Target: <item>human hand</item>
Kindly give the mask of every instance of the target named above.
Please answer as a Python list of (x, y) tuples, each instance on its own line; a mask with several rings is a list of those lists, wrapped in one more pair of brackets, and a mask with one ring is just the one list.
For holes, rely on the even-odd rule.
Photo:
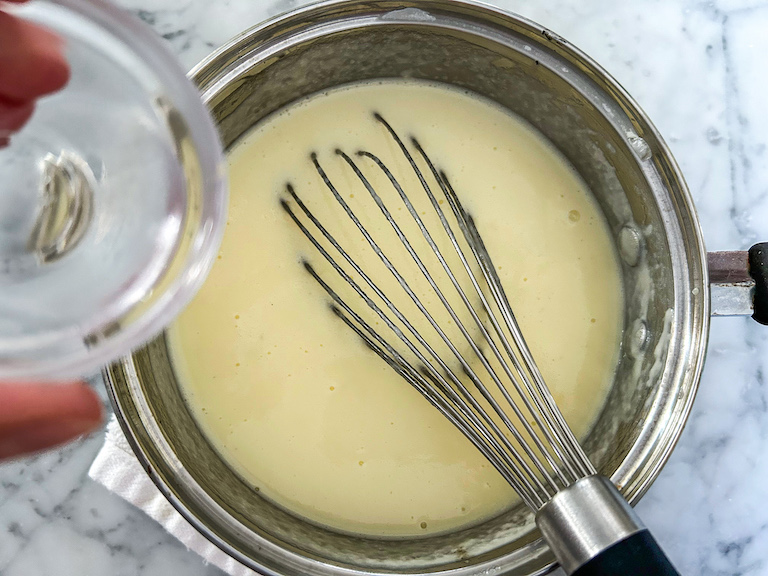
[(42, 450), (73, 439), (96, 429), (102, 421), (102, 410), (101, 403), (95, 393), (85, 383), (77, 382), (65, 384), (0, 383), (0, 460)]
[[(101, 403), (93, 391), (83, 383), (55, 384), (22, 384), (0, 383), (0, 460), (44, 449), (92, 431), (102, 422)], [(0, 9), (0, 148), (7, 144), (10, 136), (24, 125), (33, 114), (36, 99), (65, 87), (69, 77), (69, 67), (62, 53), (62, 41), (51, 32), (10, 15)]]
[[(51, 32), (2, 11), (2, 1), (0, 1), (0, 147), (8, 144), (10, 136), (22, 128), (33, 114), (36, 100), (42, 96), (59, 90), (65, 86), (69, 79), (70, 71), (62, 52), (63, 45), (61, 39)], [(10, 2), (20, 3), (25, 0), (6, 0)]]

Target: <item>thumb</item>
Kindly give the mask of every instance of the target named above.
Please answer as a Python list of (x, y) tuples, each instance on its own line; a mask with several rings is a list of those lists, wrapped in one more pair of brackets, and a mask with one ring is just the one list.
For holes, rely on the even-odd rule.
[(45, 449), (65, 442), (92, 431), (98, 427), (102, 420), (102, 409), (100, 400), (88, 386), (81, 382), (62, 384), (8, 384), (0, 383), (0, 459), (9, 458)]
[(70, 76), (70, 69), (63, 53), (63, 41), (51, 31), (0, 10), (0, 96), (7, 104), (27, 102), (61, 89), (67, 84)]

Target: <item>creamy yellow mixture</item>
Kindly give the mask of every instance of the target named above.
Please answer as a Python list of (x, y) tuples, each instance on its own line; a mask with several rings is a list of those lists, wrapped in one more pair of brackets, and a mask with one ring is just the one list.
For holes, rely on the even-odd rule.
[[(549, 386), (577, 437), (586, 433), (601, 407), (614, 372), (621, 330), (622, 293), (617, 261), (606, 224), (585, 186), (547, 141), (519, 119), (483, 99), (444, 86), (408, 81), (387, 81), (352, 86), (311, 97), (271, 116), (246, 135), (229, 153), (231, 195), (230, 216), (219, 258), (202, 290), (171, 329), (173, 354), (189, 403), (207, 437), (231, 466), (274, 502), (313, 521), (350, 532), (390, 536), (430, 534), (474, 523), (505, 510), (516, 498), (509, 487), (468, 441), (329, 310), (327, 295), (299, 264), (302, 258), (312, 262), (335, 287), (339, 282), (280, 206), (288, 182), (338, 237), (352, 247), (365, 242), (343, 217), (308, 157), (314, 150), (340, 192), (355, 209), (376, 212), (369, 195), (334, 150), (339, 147), (351, 155), (362, 147), (380, 156), (415, 196), (418, 184), (391, 138), (371, 114), (378, 110), (403, 136), (416, 135), (435, 163), (444, 169), (466, 208), (472, 213), (504, 284), (517, 318)], [(378, 190), (393, 194), (392, 187), (371, 162), (361, 158), (359, 163)], [(397, 242), (384, 221), (366, 220), (384, 245)], [(382, 268), (377, 279), (391, 287), (392, 280)]]

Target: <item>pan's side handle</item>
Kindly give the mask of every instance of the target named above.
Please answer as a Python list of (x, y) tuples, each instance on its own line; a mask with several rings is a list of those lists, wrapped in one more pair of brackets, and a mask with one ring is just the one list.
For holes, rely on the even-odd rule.
[(747, 251), (709, 252), (708, 259), (712, 315), (717, 316), (751, 315), (757, 322), (768, 326), (768, 243), (758, 243)]
[(749, 273), (755, 283), (753, 304), (754, 306), (754, 312), (752, 316), (756, 321), (764, 325), (768, 325), (768, 243), (760, 243), (751, 247), (748, 253), (748, 259)]

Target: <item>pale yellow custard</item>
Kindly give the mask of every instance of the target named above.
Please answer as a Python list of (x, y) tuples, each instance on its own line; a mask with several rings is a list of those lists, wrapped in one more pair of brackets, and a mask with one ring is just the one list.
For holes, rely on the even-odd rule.
[[(462, 202), (472, 214), (495, 263), (525, 337), (556, 400), (577, 437), (586, 433), (599, 412), (614, 374), (621, 332), (622, 293), (619, 268), (608, 228), (588, 190), (563, 159), (527, 124), (485, 100), (445, 86), (409, 81), (388, 81), (355, 85), (311, 97), (271, 116), (248, 133), (229, 153), (231, 197), (229, 220), (219, 258), (200, 293), (171, 329), (173, 355), (190, 406), (208, 438), (226, 461), (264, 496), (307, 519), (345, 531), (386, 536), (426, 535), (481, 521), (504, 510), (517, 498), (501, 477), (460, 433), (329, 311), (327, 296), (299, 263), (302, 258), (317, 262), (319, 257), (278, 204), (288, 181), (327, 220), (334, 202), (308, 158), (315, 150), (345, 199), (361, 203), (366, 191), (334, 151), (338, 147), (352, 154), (361, 147), (377, 154), (390, 165), (403, 166), (398, 149), (371, 113), (378, 110), (402, 135), (415, 134), (438, 166), (445, 169)], [(385, 189), (387, 181), (369, 171), (377, 188)], [(350, 233), (341, 235), (347, 242), (361, 242)]]

